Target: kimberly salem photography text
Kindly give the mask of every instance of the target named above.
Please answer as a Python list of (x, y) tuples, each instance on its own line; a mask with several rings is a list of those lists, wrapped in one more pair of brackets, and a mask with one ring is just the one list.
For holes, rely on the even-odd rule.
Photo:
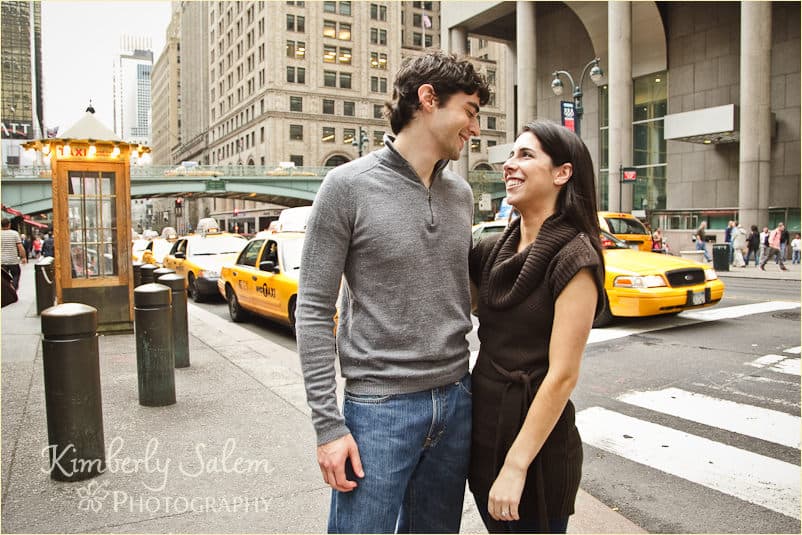
[(253, 459), (237, 454), (237, 444), (235, 438), (228, 438), (221, 447), (198, 443), (191, 447), (191, 454), (184, 447), (178, 453), (181, 457), (176, 459), (165, 453), (159, 451), (160, 446), (158, 438), (151, 438), (141, 454), (133, 455), (125, 452), (125, 440), (116, 436), (108, 445), (105, 463), (90, 459), (75, 459), (75, 446), (71, 444), (62, 446), (52, 445), (45, 447), (42, 451), (42, 456), (49, 458), (48, 466), (41, 471), (50, 474), (53, 470), (60, 471), (66, 478), (84, 472), (103, 472), (115, 474), (138, 474), (142, 476), (142, 485), (150, 492), (160, 492), (165, 490), (171, 477), (192, 478), (203, 478), (207, 476), (217, 479), (222, 474), (237, 476), (248, 475), (260, 476), (269, 475), (276, 469), (267, 459)]

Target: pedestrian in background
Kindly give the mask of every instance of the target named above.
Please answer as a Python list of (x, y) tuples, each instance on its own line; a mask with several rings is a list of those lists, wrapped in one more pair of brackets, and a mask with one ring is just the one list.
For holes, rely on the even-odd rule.
[(800, 264), (800, 255), (802, 248), (802, 243), (800, 239), (800, 234), (796, 232), (795, 238), (791, 241), (792, 253), (792, 264)]
[(731, 242), (732, 250), (734, 251), (732, 265), (736, 267), (745, 267), (746, 264), (744, 260), (744, 253), (747, 249), (747, 235), (745, 230), (739, 223), (733, 230), (731, 234)]
[(752, 225), (747, 239), (748, 247), (747, 255), (745, 259), (745, 264), (748, 265), (750, 258), (754, 255), (754, 262), (756, 268), (759, 264), (760, 256), (759, 252), (761, 247), (760, 243), (760, 233), (758, 228), (756, 225)]
[(42, 256), (47, 257), (55, 257), (54, 246), (54, 241), (51, 233), (47, 233), (43, 242), (42, 247)]
[[(406, 59), (397, 74), (388, 113), (394, 135), (385, 137), (384, 147), (329, 172), (319, 188), (308, 222), (302, 257), (297, 313), (297, 338), (308, 400), (317, 437), (317, 458), (324, 481), (333, 488), (328, 530), (333, 533), (457, 533), (460, 529), (470, 452), (471, 424), (471, 387), (467, 334), (471, 331), (468, 257), (472, 241), (473, 193), (466, 180), (447, 169), (450, 160), (457, 160), (469, 139), (480, 135), (479, 110), (489, 99), (488, 84), (470, 62), (438, 51)], [(343, 413), (338, 410), (334, 363), (338, 357), (345, 386)], [(336, 341), (333, 321), (341, 279), (342, 285)]]
[(592, 160), (586, 147), (575, 133), (552, 122), (536, 121), (523, 128), (503, 169), (508, 202), (521, 214), (502, 234), (479, 242), (470, 254), (471, 279), (477, 290), (480, 350), (473, 372), (473, 434), (469, 484), (488, 532), (565, 533), (569, 516), (573, 513), (581, 474), (582, 444), (575, 422), (575, 408), (569, 398), (578, 379), (582, 356), (595, 316), (604, 306), (604, 273), (597, 213)]
[(652, 241), (653, 239), (652, 248), (653, 252), (661, 253), (665, 252), (662, 232), (659, 226), (652, 235)]
[(788, 231), (784, 228), (781, 233), (780, 240), (780, 254), (777, 259), (778, 265), (781, 258), (783, 261), (787, 259), (786, 252), (787, 246), (790, 240), (790, 236)]
[(42, 241), (38, 235), (37, 234), (34, 238), (33, 243), (33, 258), (37, 258), (41, 255)]
[(26, 258), (31, 258), (32, 256), (33, 244), (33, 240), (29, 235), (21, 234), (21, 238), (23, 243), (23, 247), (26, 254)]
[(729, 220), (724, 235), (724, 242), (728, 244), (729, 254), (729, 264), (732, 265), (734, 257), (734, 247), (732, 243), (732, 236), (733, 232), (736, 227), (736, 222), (732, 220)]
[(768, 242), (767, 253), (761, 260), (760, 269), (765, 271), (765, 265), (772, 257), (777, 256), (778, 258), (778, 263), (782, 271), (788, 271), (781, 256), (780, 247), (780, 241), (782, 233), (785, 229), (784, 223), (780, 222), (777, 227), (777, 228), (770, 232)]
[(705, 261), (710, 262), (711, 260), (706, 248), (706, 244), (705, 240), (707, 223), (706, 221), (702, 221), (700, 225), (695, 234), (694, 239), (696, 247), (696, 250), (703, 252)]
[(760, 234), (760, 256), (761, 262), (763, 257), (767, 254), (769, 243), (769, 228), (766, 226)]
[(27, 256), (20, 236), (18, 232), (11, 229), (11, 221), (7, 218), (2, 218), (0, 234), (0, 248), (2, 268), (12, 275), (12, 283), (15, 289), (19, 289), (19, 284), (21, 272), (20, 264), (27, 264)]

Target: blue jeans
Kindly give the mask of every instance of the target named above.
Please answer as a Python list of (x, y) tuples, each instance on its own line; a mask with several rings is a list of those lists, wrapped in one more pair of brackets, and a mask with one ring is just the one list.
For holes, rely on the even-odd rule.
[(792, 253), (792, 264), (800, 264), (801, 256), (802, 251), (798, 250), (793, 250)]
[(759, 262), (759, 252), (756, 250), (749, 249), (745, 258), (745, 264), (748, 266), (750, 258), (754, 255), (754, 262), (756, 267), (758, 266)]
[(782, 243), (781, 245), (780, 243), (780, 254), (777, 258), (775, 263), (779, 264), (781, 260), (785, 261), (786, 255), (786, 248), (787, 244), (786, 243)]
[[(476, 498), (476, 503), (478, 511), (485, 525), (490, 533), (542, 533), (536, 522), (521, 520), (516, 521), (500, 522), (493, 520), (487, 509), (487, 498), (482, 499)], [(566, 533), (569, 517), (563, 518), (553, 518), (548, 520), (549, 529), (548, 533)], [(494, 529), (499, 526), (502, 529)]]
[(711, 259), (706, 249), (705, 242), (702, 240), (697, 240), (696, 243), (696, 250), (700, 250), (704, 252), (704, 257), (705, 261), (711, 261)]
[(471, 432), (471, 377), (467, 375), (460, 380), (432, 390), (400, 395), (357, 395), (346, 392), (343, 411), (346, 423), (358, 446), (365, 477), (358, 480), (349, 467), (348, 479), (358, 481), (358, 487), (350, 492), (332, 491), (328, 531), (334, 533), (458, 533), (460, 527), (470, 454)]

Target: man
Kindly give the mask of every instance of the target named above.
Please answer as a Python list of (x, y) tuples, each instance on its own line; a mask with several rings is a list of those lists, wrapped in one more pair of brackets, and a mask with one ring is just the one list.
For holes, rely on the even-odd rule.
[(55, 257), (54, 246), (54, 241), (51, 233), (46, 233), (44, 241), (42, 247), (42, 256), (49, 257)]
[[(480, 134), (477, 114), (489, 97), (488, 85), (469, 62), (437, 51), (404, 61), (395, 81), (392, 104), (386, 105), (394, 137), (386, 136), (383, 148), (331, 171), (322, 184), (309, 217), (302, 259), (297, 315), (298, 346), (318, 443), (317, 456), (324, 481), (333, 488), (328, 531), (342, 533), (459, 532), (469, 458), (471, 413), (467, 334), (471, 330), (469, 284), (467, 259), (471, 243), (473, 193), (466, 181), (446, 168), (448, 161), (457, 159), (469, 139)], [(345, 383), (343, 414), (338, 409), (335, 388), (335, 345)], [(336, 342), (332, 319), (342, 278)]]
[(787, 249), (787, 245), (790, 239), (789, 233), (786, 228), (781, 232), (780, 241), (780, 255), (778, 255), (776, 264), (777, 263), (779, 264), (780, 257), (783, 261), (787, 258), (786, 253)]
[(769, 233), (769, 229), (766, 225), (763, 229), (759, 236), (760, 246), (760, 251), (759, 258), (761, 259), (767, 254), (768, 248)]
[(705, 238), (706, 234), (707, 221), (702, 221), (698, 229), (697, 229), (695, 237), (696, 249), (702, 251), (704, 254), (704, 258), (706, 262), (710, 262), (711, 260), (706, 248)]
[(777, 255), (779, 264), (781, 271), (787, 271), (780, 253), (780, 242), (782, 233), (785, 229), (784, 223), (780, 222), (775, 230), (771, 231), (768, 238), (768, 245), (766, 253), (761, 260), (760, 269), (765, 271), (765, 265), (773, 256)]
[(11, 229), (11, 221), (7, 218), (2, 218), (0, 234), (0, 248), (2, 269), (4, 269), (11, 274), (14, 288), (18, 290), (21, 272), (20, 263), (24, 264), (28, 262), (25, 250), (23, 247), (21, 238), (17, 231)]
[(730, 220), (725, 230), (724, 237), (724, 242), (728, 244), (729, 256), (729, 264), (732, 265), (734, 257), (734, 247), (732, 243), (732, 238), (733, 232), (736, 227), (736, 221)]

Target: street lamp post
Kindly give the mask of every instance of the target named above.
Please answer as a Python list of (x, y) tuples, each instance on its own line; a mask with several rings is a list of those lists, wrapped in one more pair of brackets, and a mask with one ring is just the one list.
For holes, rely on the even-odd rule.
[(360, 127), (358, 135), (352, 142), (352, 146), (357, 147), (359, 157), (363, 157), (363, 151), (365, 147), (369, 140), (367, 131)]
[(599, 83), (604, 74), (599, 64), (600, 58), (597, 57), (587, 63), (582, 72), (578, 84), (575, 83), (573, 78), (569, 72), (564, 70), (558, 70), (553, 72), (554, 79), (551, 84), (552, 89), (555, 95), (560, 96), (563, 91), (563, 84), (560, 78), (561, 74), (567, 77), (573, 90), (575, 121), (575, 130), (577, 135), (581, 137), (580, 128), (581, 120), (583, 113), (582, 96), (583, 98), (582, 85), (586, 74), (590, 68), (590, 78), (595, 84)]

